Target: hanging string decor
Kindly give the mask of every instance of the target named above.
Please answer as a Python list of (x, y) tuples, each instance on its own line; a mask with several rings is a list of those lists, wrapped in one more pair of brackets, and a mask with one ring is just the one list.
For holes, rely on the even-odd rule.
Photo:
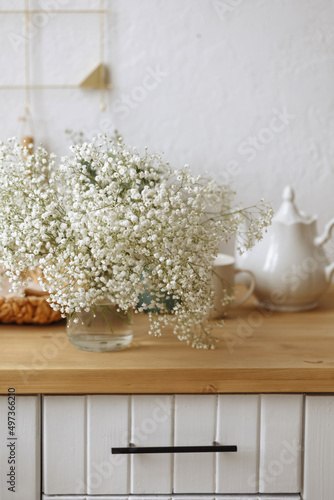
[[(16, 85), (0, 85), (0, 90), (25, 90), (25, 97), (24, 110), (27, 117), (31, 116), (31, 90), (51, 90), (74, 89), (83, 88), (98, 89), (100, 93), (100, 107), (103, 112), (106, 108), (105, 95), (105, 90), (109, 90), (113, 87), (107, 80), (107, 73), (104, 60), (105, 32), (105, 17), (110, 11), (105, 9), (105, 0), (100, 0), (100, 9), (78, 9), (74, 10), (68, 9), (64, 10), (58, 9), (46, 10), (48, 9), (30, 9), (30, 5), (29, 0), (24, 0), (24, 10), (1, 10), (0, 15), (24, 15), (24, 39), (25, 79), (24, 83)], [(99, 15), (99, 61), (96, 66), (82, 81), (77, 84), (50, 84), (48, 85), (31, 83), (31, 46), (29, 32), (31, 25), (31, 16), (37, 14), (49, 14), (53, 16), (59, 14), (75, 15), (76, 14)]]

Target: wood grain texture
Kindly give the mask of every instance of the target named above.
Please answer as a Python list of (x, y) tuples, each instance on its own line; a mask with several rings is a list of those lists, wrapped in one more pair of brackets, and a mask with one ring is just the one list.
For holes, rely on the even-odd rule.
[[(19, 500), (23, 499), (28, 500), (35, 500), (40, 497), (40, 470), (41, 466), (40, 453), (40, 398), (37, 396), (22, 396), (16, 397), (15, 422), (15, 432), (14, 441), (12, 438), (8, 439), (8, 400), (6, 396), (0, 396), (0, 403), (0, 498), (5, 500), (8, 499)], [(15, 491), (9, 491), (8, 489), (11, 485), (7, 483), (11, 465), (15, 467)], [(15, 460), (15, 464), (8, 465), (8, 457)]]
[(303, 500), (328, 500), (334, 498), (334, 480), (333, 475), (334, 453), (334, 396), (310, 396), (306, 397), (305, 412), (305, 440), (304, 463), (304, 485)]
[(0, 393), (5, 394), (9, 386), (15, 386), (17, 394), (66, 394), (187, 393), (203, 393), (334, 392), (334, 288), (323, 298), (317, 310), (300, 313), (265, 313), (257, 309), (252, 300), (238, 310), (229, 313), (224, 328), (214, 330), (221, 341), (215, 351), (195, 350), (177, 340), (170, 330), (165, 331), (162, 338), (153, 338), (148, 335), (148, 319), (145, 314), (135, 318), (133, 346), (123, 351), (108, 353), (93, 353), (77, 350), (66, 339), (65, 324), (56, 324), (45, 327), (21, 326), (0, 326)]

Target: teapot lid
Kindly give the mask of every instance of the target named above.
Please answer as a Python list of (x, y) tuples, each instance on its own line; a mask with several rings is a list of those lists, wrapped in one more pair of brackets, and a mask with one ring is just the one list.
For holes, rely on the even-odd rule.
[(309, 224), (315, 220), (315, 218), (307, 215), (303, 212), (299, 211), (294, 202), (295, 193), (292, 187), (288, 185), (284, 189), (282, 195), (282, 203), (280, 207), (273, 218), (273, 221), (278, 222), (285, 224), (302, 223)]

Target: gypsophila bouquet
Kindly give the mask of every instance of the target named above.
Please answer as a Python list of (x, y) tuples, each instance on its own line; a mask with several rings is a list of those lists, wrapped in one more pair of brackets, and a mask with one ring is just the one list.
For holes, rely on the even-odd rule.
[[(150, 332), (159, 335), (166, 324), (171, 324), (179, 339), (197, 347), (214, 348), (215, 342), (211, 335), (212, 324), (207, 320), (207, 312), (213, 305), (213, 292), (211, 282), (213, 260), (217, 254), (219, 243), (237, 234), (241, 218), (246, 214), (250, 221), (249, 230), (253, 238), (261, 238), (262, 230), (270, 223), (271, 211), (264, 203), (247, 210), (233, 210), (233, 193), (229, 187), (217, 185), (212, 179), (192, 175), (188, 166), (176, 171), (158, 155), (141, 154), (125, 145), (121, 138), (111, 139), (105, 136), (100, 136), (89, 142), (72, 146), (72, 154), (57, 165), (55, 156), (38, 147), (35, 151), (24, 149), (13, 139), (0, 144), (1, 209), (0, 214), (0, 262), (7, 271), (14, 291), (27, 284), (30, 270), (38, 270), (38, 278), (43, 289), (48, 291), (50, 305), (67, 317), (89, 308), (106, 297), (123, 312), (137, 307), (139, 296), (150, 289), (151, 301), (149, 305), (142, 303), (139, 309), (143, 310), (154, 307), (155, 313), (150, 313)], [(173, 301), (173, 308), (167, 313), (164, 299), (168, 295)]]

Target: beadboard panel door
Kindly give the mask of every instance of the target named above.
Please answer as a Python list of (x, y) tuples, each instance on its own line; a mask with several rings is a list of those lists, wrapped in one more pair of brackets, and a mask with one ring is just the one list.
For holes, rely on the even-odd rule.
[(305, 412), (304, 479), (304, 485), (303, 500), (332, 500), (334, 497), (334, 475), (333, 471), (334, 457), (334, 396), (306, 396)]
[[(215, 396), (197, 395), (175, 395), (175, 422), (174, 441), (176, 446), (212, 446), (216, 439), (217, 399)], [(173, 491), (176, 493), (194, 493), (198, 492), (215, 493), (215, 479), (216, 457), (216, 453), (192, 453), (190, 454), (175, 454), (174, 463), (174, 487)]]
[[(40, 453), (40, 396), (15, 396), (15, 415), (9, 413), (10, 411), (7, 396), (0, 396), (0, 499), (33, 500), (40, 498), (40, 470), (41, 466)], [(8, 428), (9, 417), (11, 417), (11, 422), (15, 421), (14, 431), (14, 435), (9, 435)], [(15, 484), (6, 482), (12, 480), (8, 475), (10, 473), (15, 473), (12, 479)], [(15, 490), (8, 490), (12, 487)], [(10, 467), (16, 468), (11, 470)]]
[(259, 492), (266, 493), (275, 493), (279, 492), (290, 493), (301, 492), (301, 454), (303, 427), (304, 397), (301, 395), (261, 395), (261, 432), (260, 455), (260, 467)]
[(272, 496), (262, 495), (258, 496), (256, 495), (246, 496), (232, 495), (234, 496), (222, 495), (217, 496), (198, 495), (168, 496), (164, 495), (154, 496), (150, 495), (149, 497), (145, 496), (118, 497), (112, 496), (99, 496), (94, 499), (94, 496), (87, 497), (85, 496), (53, 496), (43, 495), (41, 500), (301, 500), (300, 495), (286, 496), (276, 495)]
[[(94, 497), (95, 496), (88, 496), (90, 497), (82, 496), (65, 496), (61, 495), (61, 496), (56, 495), (56, 496), (43, 495), (41, 500), (94, 500)], [(128, 500), (128, 498), (123, 496), (122, 497), (112, 496), (99, 496), (95, 498), (95, 500)]]
[(110, 494), (126, 494), (130, 491), (129, 470), (130, 457), (125, 455), (111, 455), (111, 447), (127, 447), (129, 443), (130, 407), (130, 396), (104, 396), (87, 396), (87, 458), (87, 488), (86, 492), (92, 495), (99, 495), (107, 492)]
[[(269, 470), (270, 492), (278, 494), (300, 493), (300, 450), (292, 462), (286, 463), (286, 454), (281, 455), (284, 443), (300, 445), (302, 422), (302, 396), (296, 395), (287, 396), (275, 395), (142, 395), (128, 396), (108, 395), (88, 396), (44, 396), (43, 465), (43, 493), (50, 495), (143, 495), (222, 494), (246, 494), (269, 493), (266, 483)], [(225, 445), (237, 445), (238, 452), (183, 454), (175, 453), (112, 455), (111, 448), (132, 445), (139, 447), (211, 445), (215, 442)], [(281, 460), (279, 472), (277, 475), (277, 460)]]
[[(138, 447), (142, 446), (173, 446), (173, 396), (133, 396), (131, 407), (131, 443)], [(173, 463), (173, 454), (143, 454), (131, 456), (131, 493), (138, 494), (148, 494), (169, 493), (172, 491)]]
[(238, 396), (228, 395), (220, 395), (218, 401), (217, 441), (222, 444), (237, 444), (238, 448), (237, 453), (223, 453), (217, 454), (217, 486), (216, 491), (219, 493), (254, 493), (258, 492), (259, 446), (260, 422), (260, 396), (256, 395), (242, 395)]
[[(42, 495), (42, 500), (87, 500), (87, 497), (85, 496), (62, 496), (64, 495), (58, 496), (58, 495), (56, 496)], [(99, 498), (102, 500), (100, 496)], [(119, 500), (121, 499), (116, 499)]]
[(54, 396), (50, 397), (44, 397), (43, 412), (44, 417), (43, 422), (43, 491), (52, 494), (56, 494), (87, 493), (86, 468), (86, 396), (80, 396), (66, 397), (62, 396)]

